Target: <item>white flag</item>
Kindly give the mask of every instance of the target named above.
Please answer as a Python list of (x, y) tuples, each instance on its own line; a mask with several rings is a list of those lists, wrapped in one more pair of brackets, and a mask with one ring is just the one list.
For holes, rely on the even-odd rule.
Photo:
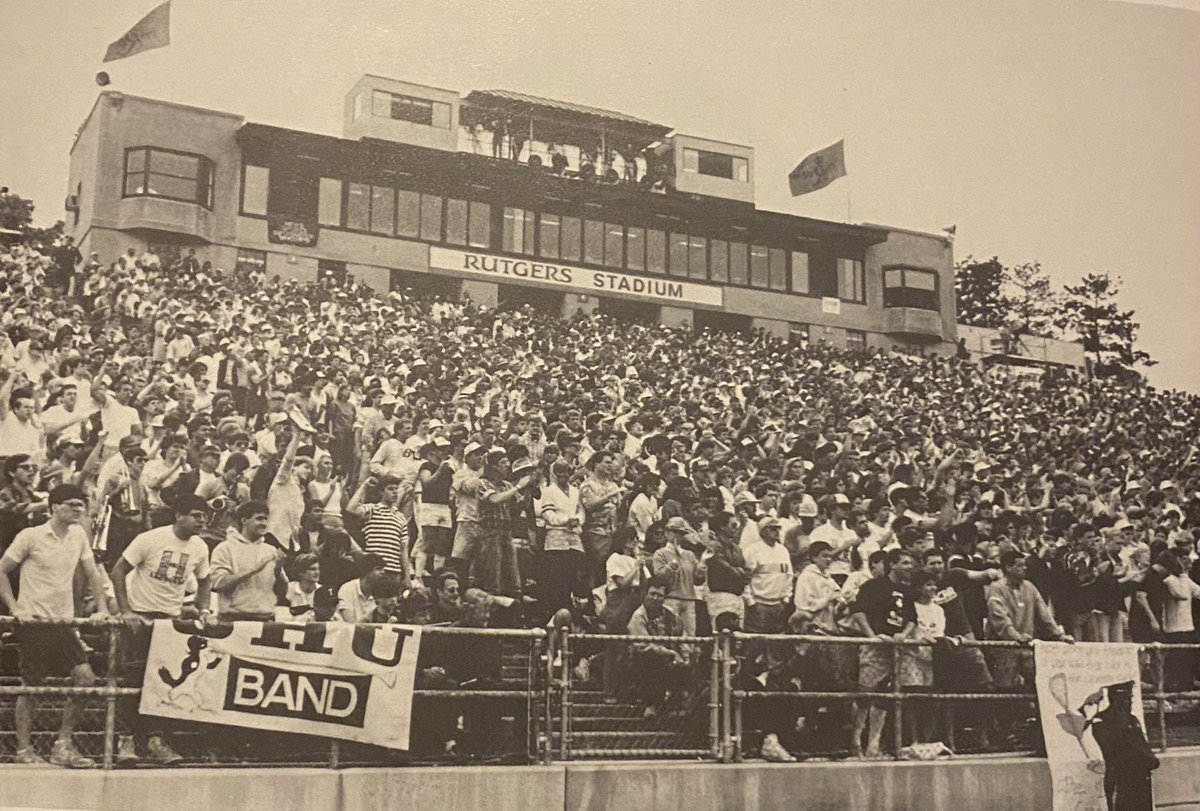
[(137, 23), (122, 37), (108, 46), (103, 62), (107, 62), (129, 57), (144, 51), (166, 46), (169, 42), (170, 0), (166, 1), (152, 10)]

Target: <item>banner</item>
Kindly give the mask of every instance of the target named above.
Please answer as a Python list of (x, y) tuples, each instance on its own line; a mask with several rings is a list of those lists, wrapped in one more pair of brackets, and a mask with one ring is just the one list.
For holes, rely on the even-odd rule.
[(277, 215), (269, 215), (268, 220), (268, 241), (274, 244), (286, 244), (307, 247), (311, 247), (317, 244), (319, 233), (319, 225), (314, 221), (309, 221)]
[(129, 57), (145, 51), (169, 45), (170, 13), (170, 0), (166, 1), (149, 12), (124, 35), (109, 45), (103, 61), (107, 62)]
[(421, 636), (420, 626), (331, 623), (288, 624), (246, 622), (203, 629), (192, 622), (161, 620), (154, 623), (140, 705), (142, 714), (198, 722), (300, 733), (361, 742), (396, 749), (408, 749), (413, 686)]
[(1144, 728), (1137, 645), (1097, 643), (1073, 644), (1039, 642), (1034, 646), (1038, 703), (1053, 787), (1053, 811), (1105, 811), (1107, 807), (1104, 788), (1105, 758), (1092, 734), (1099, 715), (1112, 709), (1112, 692), (1132, 689), (1131, 713)]
[(846, 174), (844, 154), (844, 141), (839, 141), (832, 145), (807, 156), (788, 175), (791, 196), (798, 196), (822, 189)]

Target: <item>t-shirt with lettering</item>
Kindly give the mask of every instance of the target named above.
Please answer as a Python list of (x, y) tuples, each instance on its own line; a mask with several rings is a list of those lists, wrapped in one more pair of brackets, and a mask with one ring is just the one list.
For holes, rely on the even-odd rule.
[(877, 634), (893, 635), (903, 630), (908, 623), (915, 622), (916, 616), (913, 602), (906, 588), (893, 582), (890, 577), (874, 578), (861, 586), (854, 607), (854, 611), (865, 615), (872, 630)]
[(197, 534), (183, 541), (177, 537), (172, 526), (168, 525), (142, 533), (134, 538), (123, 554), (123, 559), (133, 568), (126, 580), (130, 608), (139, 613), (158, 613), (174, 616), (179, 615), (185, 599), (187, 576), (190, 571), (198, 581), (210, 576), (209, 548)]

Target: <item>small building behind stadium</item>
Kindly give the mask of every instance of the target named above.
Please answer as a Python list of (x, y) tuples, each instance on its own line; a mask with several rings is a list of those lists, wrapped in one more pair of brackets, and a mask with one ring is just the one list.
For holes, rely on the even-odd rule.
[(380, 291), (410, 288), (457, 299), (464, 293), (484, 306), (529, 306), (570, 317), (581, 311), (667, 325), (742, 331), (761, 329), (799, 343), (825, 341), (833, 345), (947, 354), (957, 347), (952, 245), (948, 238), (884, 226), (845, 224), (756, 209), (754, 148), (675, 132), (670, 127), (614, 112), (499, 90), (459, 93), (366, 74), (346, 94), (342, 138), (254, 123), (232, 114), (104, 90), (77, 133), (71, 152), (66, 224), (83, 252), (109, 257), (152, 246), (165, 255), (192, 248), (213, 266), (306, 281), (354, 277)]

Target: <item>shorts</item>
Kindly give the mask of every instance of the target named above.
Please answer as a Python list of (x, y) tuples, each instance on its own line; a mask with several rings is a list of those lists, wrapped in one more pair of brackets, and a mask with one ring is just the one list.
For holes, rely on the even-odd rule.
[(68, 677), (75, 668), (88, 662), (81, 640), (73, 628), (48, 625), (19, 625), (16, 629), (16, 635), (20, 648), (20, 672), (23, 683), (27, 686), (38, 686), (43, 684), (48, 677)]
[(437, 526), (425, 525), (421, 527), (419, 550), (425, 553), (445, 557), (451, 556), (454, 539), (451, 528), (447, 526)]
[(859, 647), (859, 689), (868, 692), (883, 692), (890, 691), (893, 683), (894, 667), (893, 654), (890, 646), (880, 645), (864, 645)]
[(480, 551), (482, 540), (482, 530), (477, 522), (460, 521), (454, 534), (451, 556), (461, 560), (472, 560)]
[(417, 511), (417, 516), (422, 527), (432, 526), (450, 529), (452, 525), (452, 515), (448, 504), (434, 503), (421, 503)]

